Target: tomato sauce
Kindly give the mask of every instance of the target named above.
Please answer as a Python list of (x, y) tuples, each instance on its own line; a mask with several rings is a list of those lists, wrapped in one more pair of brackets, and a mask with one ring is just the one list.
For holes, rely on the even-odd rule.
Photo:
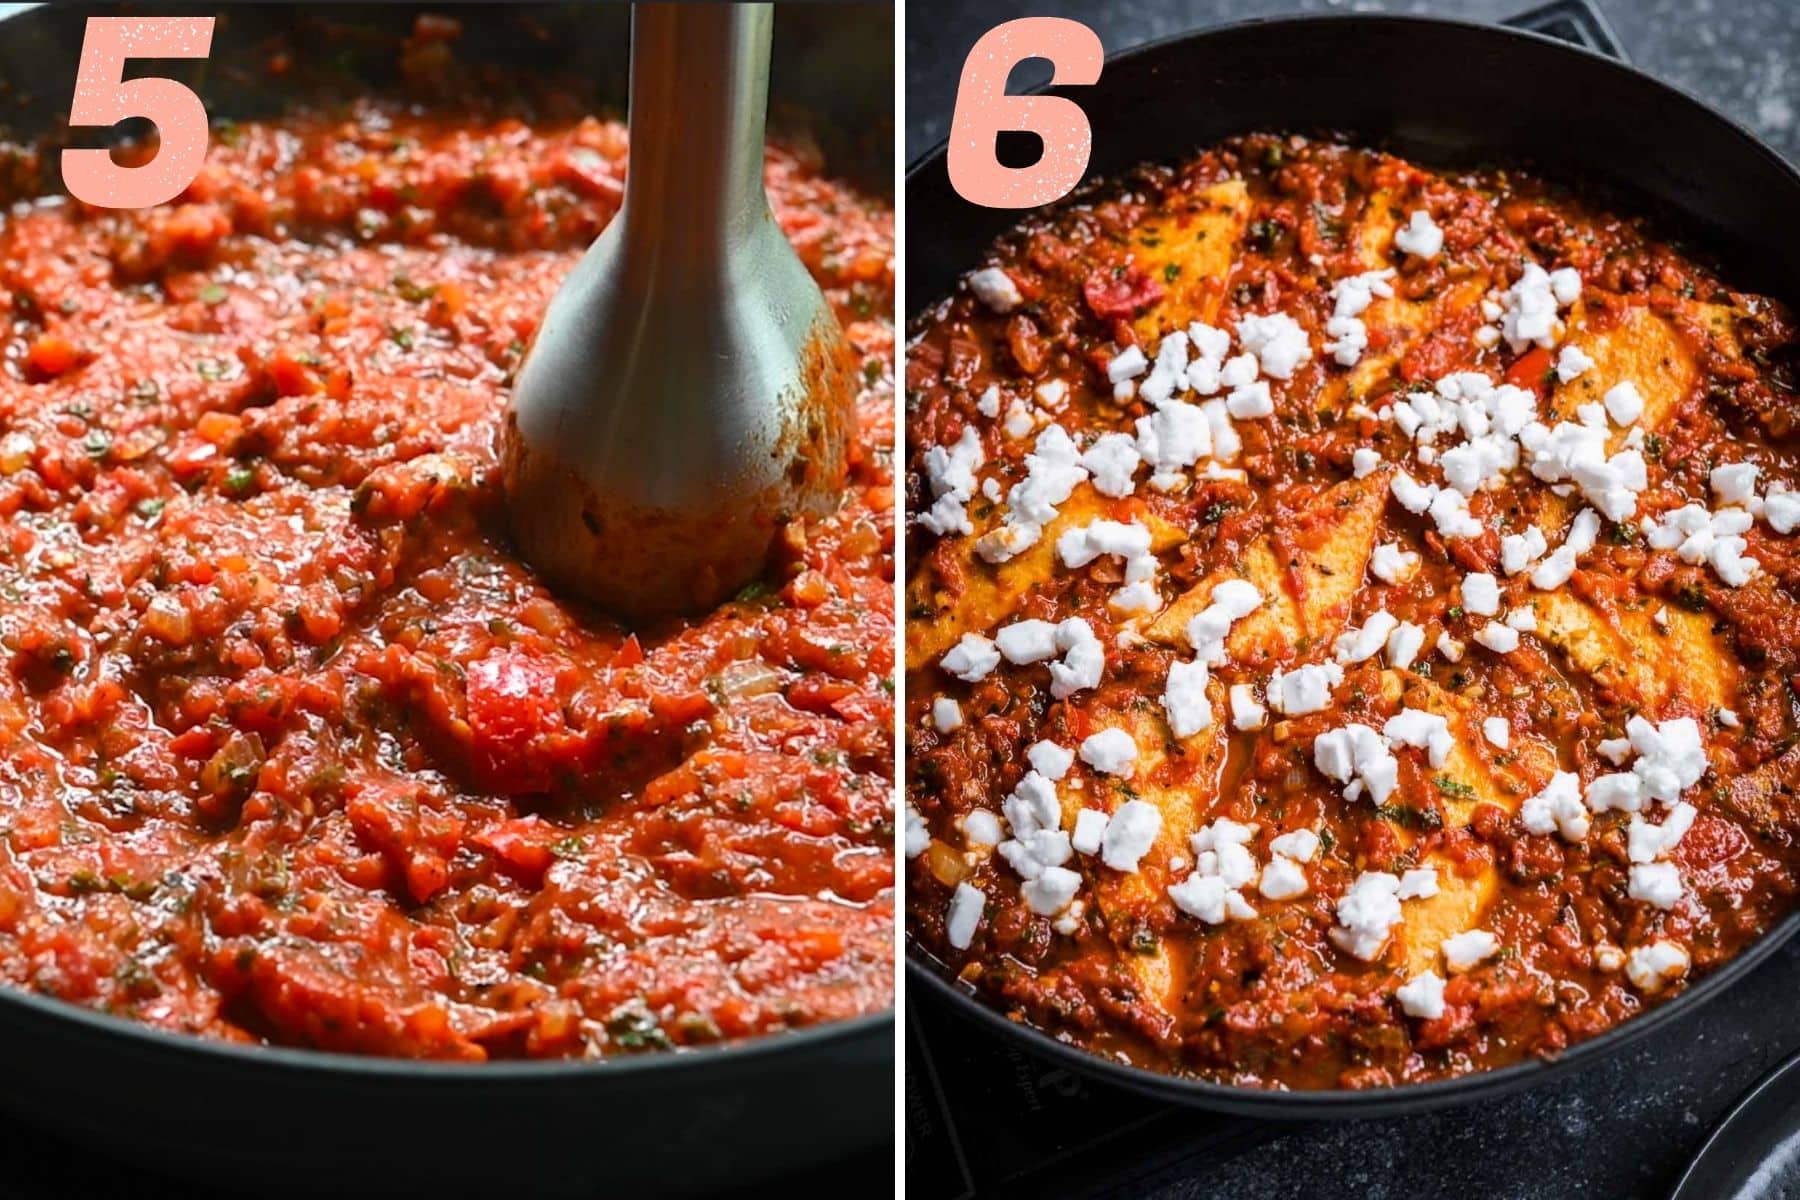
[[(1800, 339), (1785, 308), (1730, 285), (1651, 226), (1517, 171), (1440, 172), (1348, 145), (1257, 135), (1086, 191), (999, 239), (980, 273), (913, 321), (907, 359), (909, 561), (905, 719), (909, 937), (994, 1006), (1089, 1051), (1156, 1070), (1258, 1088), (1370, 1087), (1442, 1079), (1555, 1054), (1658, 1005), (1741, 952), (1793, 909), (1800, 865), (1800, 809), (1795, 809), (1800, 563), (1794, 540), (1759, 516), (1742, 536), (1759, 568), (1741, 585), (1658, 542), (1649, 529), (1685, 504), (1724, 508), (1718, 467), (1754, 463), (1759, 495), (1800, 486), (1791, 433)], [(1514, 467), (1466, 501), (1479, 533), (1453, 535), (1388, 495), (1397, 474), (1449, 488), (1442, 458), (1460, 431), (1423, 454), (1393, 413), (1458, 371), (1528, 394), (1544, 426), (1570, 421), (1620, 379), (1635, 380), (1643, 415), (1600, 416), (1614, 447), (1635, 447), (1646, 473), (1631, 516), (1603, 519), (1569, 579), (1546, 589), (1502, 567), (1503, 538), (1542, 528), (1555, 549), (1585, 497)], [(1083, 452), (1157, 411), (1140, 391), (1162, 340), (1194, 319), (1231, 332), (1247, 317), (1288, 314), (1311, 350), (1284, 378), (1262, 360), (1274, 412), (1232, 419), (1243, 448), (1217, 473), (1202, 459), (1161, 490), (1139, 475), (1123, 495), (1101, 495), (1084, 476), (1031, 549), (990, 557), (983, 541), (1014, 515), (1050, 424)], [(1525, 819), (1526, 803), (1564, 772), (1580, 790), (1632, 760), (1617, 745), (1633, 719), (1694, 723), (1705, 748), (1705, 774), (1680, 792), (1693, 823), (1653, 864), (1635, 852), (1630, 822), (1669, 811), (1587, 811), (1579, 838)], [(1259, 625), (1214, 662), (1212, 725), (1189, 737), (1171, 728), (1165, 682), (1196, 650), (1160, 625), (1197, 590), (1240, 576), (1261, 585), (1257, 620), (1298, 627), (1297, 638)], [(1248, 841), (1268, 883), (1271, 836), (1305, 829), (1317, 839), (1298, 894), (1241, 887), (1247, 913), (1199, 917), (1170, 890), (1201, 868), (1188, 838), (1223, 819), (1255, 827)], [(1008, 808), (1047, 741), (1073, 759), (1054, 785), (1080, 886), (1066, 907), (1030, 902), (1026, 878), (991, 842), (1021, 835)], [(1355, 722), (1377, 731), (1403, 710), (1447, 713), (1456, 744), (1444, 761), (1388, 736), (1397, 776), (1379, 804), (1321, 773), (1320, 738)], [(1030, 653), (984, 666), (953, 655), (961, 637), (1077, 618), (1095, 630), (1106, 661), (1096, 683), (1069, 691)], [(1331, 663), (1334, 643), (1381, 612), (1419, 630), (1423, 648), (1345, 661), (1322, 709), (1274, 712), (1274, 671)], [(1122, 617), (1114, 602), (1132, 575), (1120, 556), (1072, 568), (1045, 548), (1092, 517), (1147, 529), (1153, 596), (1142, 615)], [(1403, 898), (1379, 948), (1349, 953), (1344, 900), (1360, 878), (1432, 869), (1436, 898)], [(1080, 849), (1076, 809), (1111, 814), (1145, 799), (1161, 808), (1159, 840), (1127, 871)], [(1527, 260), (1580, 274), (1579, 300), (1555, 300), (1555, 332), (1514, 345), (1501, 335)], [(1336, 282), (1378, 270), (1391, 293), (1361, 314), (1366, 346), (1348, 367), (1329, 353)], [(1087, 739), (1118, 728), (1134, 734), (1136, 764), (1112, 769)], [(1396, 247), (1410, 212), (1425, 211), (1442, 241), (1429, 255)], [(939, 458), (966, 437), (980, 463), (958, 494)], [(1373, 543), (1418, 556), (1411, 572), (1364, 573)], [(920, 521), (946, 493), (969, 527), (940, 533)], [(1269, 706), (1264, 724), (1238, 724), (1226, 684)], [(1429, 970), (1443, 986), (1439, 1003), (1402, 1001), (1399, 989)], [(1472, 613), (1475, 573), (1498, 579), (1495, 616)], [(1650, 901), (1643, 866), (1681, 880), (1678, 900)], [(1473, 928), (1493, 939), (1455, 962), (1441, 939)], [(1558, 376), (1564, 344), (1587, 348), (1587, 382)]]
[[(0, 303), (6, 303), (0, 428), (0, 980), (156, 1026), (218, 1038), (385, 1055), (459, 1059), (601, 1056), (745, 1037), (883, 1010), (892, 1000), (892, 217), (887, 205), (831, 178), (808, 143), (770, 145), (765, 174), (777, 218), (835, 306), (864, 375), (851, 480), (837, 512), (788, 526), (765, 578), (707, 616), (630, 630), (551, 593), (508, 546), (494, 443), (512, 373), (560, 279), (619, 208), (628, 149), (621, 123), (366, 105), (218, 128), (203, 172), (175, 203), (144, 211), (97, 211), (29, 187), (0, 223)], [(18, 149), (12, 174), (29, 178), (34, 152)]]

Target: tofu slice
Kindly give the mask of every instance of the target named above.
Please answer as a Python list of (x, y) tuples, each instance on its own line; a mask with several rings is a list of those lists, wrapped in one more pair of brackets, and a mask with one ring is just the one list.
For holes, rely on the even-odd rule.
[[(1433, 777), (1445, 781), (1440, 793), (1448, 827), (1467, 826), (1477, 805), (1491, 803), (1510, 813), (1550, 779), (1557, 766), (1552, 749), (1533, 738), (1517, 737), (1502, 762), (1492, 753), (1480, 729), (1482, 714), (1473, 703), (1425, 680), (1391, 671), (1383, 672), (1383, 693), (1411, 707), (1444, 717), (1453, 738), (1453, 748)], [(1439, 950), (1443, 939), (1476, 927), (1498, 887), (1497, 871), (1489, 866), (1472, 875), (1462, 874), (1459, 866), (1440, 854), (1427, 854), (1418, 865), (1437, 868), (1439, 889), (1435, 896), (1402, 903), (1403, 922), (1398, 934), (1409, 975), (1440, 969)]]
[[(1121, 783), (1107, 776), (1082, 790), (1060, 788), (1065, 828), (1072, 829), (1081, 807), (1098, 807), (1110, 813), (1132, 797), (1155, 805), (1163, 817), (1158, 837), (1133, 873), (1108, 868), (1098, 855), (1075, 857), (1087, 883), (1082, 894), (1095, 907), (1147, 998), (1172, 1012), (1177, 1006), (1177, 974), (1163, 930), (1175, 914), (1166, 890), (1186, 874), (1195, 859), (1188, 841), (1214, 806), (1228, 745), (1224, 730), (1226, 689), (1215, 679), (1207, 689), (1216, 714), (1213, 725), (1185, 739), (1175, 739), (1160, 710), (1141, 704), (1122, 710), (1095, 704), (1088, 709), (1090, 732), (1122, 727), (1137, 743), (1138, 756), (1131, 775)], [(1179, 758), (1179, 787), (1157, 782), (1172, 756)], [(1171, 871), (1170, 860), (1179, 857), (1189, 864), (1180, 871)], [(1152, 938), (1138, 938), (1140, 930), (1160, 934)]]
[(1537, 636), (1563, 653), (1572, 667), (1624, 701), (1655, 717), (1679, 707), (1703, 714), (1720, 707), (1732, 707), (1741, 677), (1735, 659), (1713, 630), (1711, 617), (1665, 604), (1666, 631), (1654, 621), (1655, 606), (1602, 612), (1566, 591), (1537, 594), (1534, 604), (1538, 622)]
[(1362, 584), (1374, 546), (1388, 485), (1388, 473), (1379, 472), (1364, 479), (1341, 482), (1321, 494), (1319, 501), (1285, 528), (1260, 537), (1246, 549), (1236, 571), (1219, 571), (1202, 580), (1167, 608), (1145, 632), (1150, 638), (1171, 645), (1186, 646), (1186, 625), (1207, 606), (1213, 589), (1227, 578), (1246, 578), (1264, 594), (1264, 606), (1233, 626), (1226, 648), (1233, 664), (1260, 671), (1292, 656), (1303, 642), (1332, 638), (1344, 628), (1353, 598)]
[[(1601, 402), (1606, 392), (1622, 381), (1632, 381), (1645, 403), (1637, 424), (1647, 432), (1656, 430), (1691, 392), (1700, 374), (1693, 353), (1671, 323), (1645, 306), (1631, 306), (1617, 322), (1598, 332), (1585, 328), (1587, 307), (1583, 300), (1571, 312), (1569, 322), (1572, 332), (1563, 344), (1576, 346), (1593, 359), (1595, 365), (1576, 379), (1553, 388), (1548, 408), (1557, 420), (1574, 420), (1579, 405)], [(1609, 440), (1609, 452), (1619, 450), (1629, 432), (1628, 428), (1615, 429)]]
[(1244, 181), (1233, 179), (1203, 189), (1193, 197), (1190, 209), (1165, 216), (1154, 216), (1140, 224), (1132, 234), (1131, 257), (1136, 266), (1165, 286), (1164, 298), (1135, 322), (1139, 342), (1152, 349), (1163, 335), (1195, 321), (1215, 322), (1228, 276), (1237, 258), (1252, 204)]

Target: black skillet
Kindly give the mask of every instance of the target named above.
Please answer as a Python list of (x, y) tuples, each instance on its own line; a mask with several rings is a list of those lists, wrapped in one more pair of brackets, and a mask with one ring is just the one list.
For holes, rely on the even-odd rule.
[[(1510, 163), (1611, 193), (1627, 208), (1651, 213), (1720, 263), (1736, 284), (1794, 302), (1800, 293), (1800, 173), (1746, 130), (1685, 93), (1610, 58), (1529, 31), (1408, 16), (1328, 15), (1249, 21), (1162, 40), (1109, 57), (1096, 86), (1046, 89), (1079, 102), (1093, 126), (1092, 155), (1085, 181), (1103, 180), (1144, 161), (1171, 161), (1230, 135), (1257, 130), (1340, 133), (1434, 166)], [(1260, 1091), (1156, 1073), (1092, 1055), (999, 1014), (927, 952), (908, 943), (907, 982), (977, 1024), (1071, 1070), (1171, 1101), (1254, 1116), (1303, 1119), (1403, 1113), (1459, 1104), (1535, 1083), (1668, 1026), (1743, 976), (1800, 929), (1796, 912), (1731, 961), (1664, 1005), (1571, 1048), (1562, 1056), (1440, 1082), (1360, 1091)], [(1021, 214), (969, 205), (950, 189), (942, 143), (909, 167), (905, 191), (907, 213), (931, 213), (930, 229), (907, 240), (906, 312), (918, 315), (945, 297)]]
[[(406, 1195), (516, 1197), (670, 1196), (737, 1188), (888, 1142), (893, 1134), (893, 1019), (884, 1014), (717, 1048), (596, 1063), (552, 1062), (452, 1066), (220, 1044), (173, 1035), (10, 989), (0, 989), (0, 1107), (8, 1116), (109, 1158), (231, 1192), (315, 1196)], [(410, 6), (187, 9), (220, 15), (210, 62), (154, 65), (198, 88), (214, 120), (277, 113), (316, 85), (340, 100), (390, 85), (397, 45), (418, 10)], [(776, 110), (810, 112), (829, 161), (878, 194), (892, 189), (892, 10), (884, 5), (783, 8), (777, 15), (772, 89)], [(585, 82), (590, 105), (621, 111), (626, 77), (626, 8), (456, 6), (458, 59)], [(93, 12), (175, 13), (173, 5), (132, 8), (41, 8), (0, 22), (0, 124), (26, 137), (54, 132), (67, 111), (86, 14)], [(301, 69), (279, 82), (260, 76), (270, 38), (291, 42)], [(79, 1188), (83, 1164), (66, 1162), (67, 1181)]]

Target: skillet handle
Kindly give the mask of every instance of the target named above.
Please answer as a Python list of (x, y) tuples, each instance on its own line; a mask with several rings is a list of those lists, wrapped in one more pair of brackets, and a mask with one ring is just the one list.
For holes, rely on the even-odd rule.
[(1630, 61), (1596, 0), (1554, 0), (1500, 22), (1504, 26), (1539, 33), (1577, 45), (1623, 62)]

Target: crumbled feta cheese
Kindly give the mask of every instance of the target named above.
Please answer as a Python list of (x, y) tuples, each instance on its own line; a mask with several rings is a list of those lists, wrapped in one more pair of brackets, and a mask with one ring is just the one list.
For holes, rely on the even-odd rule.
[(1008, 406), (1002, 428), (1008, 437), (1017, 440), (1023, 439), (1035, 429), (1039, 422), (1039, 415), (1032, 406), (1019, 399), (1014, 399)]
[(1255, 355), (1250, 353), (1243, 353), (1225, 362), (1221, 368), (1219, 378), (1220, 386), (1227, 389), (1233, 389), (1244, 386), (1255, 380), (1258, 372), (1258, 364)]
[(1011, 793), (1002, 802), (1002, 812), (1016, 840), (1028, 839), (1042, 830), (1056, 831), (1060, 825), (1062, 810), (1053, 781), (1034, 771), (1026, 773)]
[(1100, 518), (1085, 526), (1066, 528), (1058, 538), (1056, 545), (1058, 557), (1065, 567), (1078, 569), (1103, 556), (1112, 556), (1128, 560), (1148, 556), (1152, 538), (1148, 528), (1136, 522), (1124, 523)]
[(1405, 1014), (1417, 1018), (1432, 1020), (1442, 1017), (1445, 1011), (1444, 995), (1445, 981), (1434, 972), (1428, 970), (1416, 976), (1397, 989), (1395, 994)]
[(1055, 916), (1069, 906), (1081, 882), (1079, 873), (1061, 866), (1045, 867), (1038, 877), (1026, 881), (1021, 888), (1021, 895), (1033, 912), (1043, 916)]
[(1179, 910), (1209, 924), (1222, 924), (1228, 917), (1227, 888), (1223, 879), (1215, 875), (1207, 876), (1194, 872), (1168, 889), (1168, 896)]
[(1439, 888), (1438, 875), (1435, 868), (1417, 868), (1407, 870), (1402, 874), (1396, 897), (1401, 900), (1429, 898), (1438, 894)]
[(1324, 348), (1341, 366), (1355, 366), (1368, 344), (1367, 328), (1360, 317), (1376, 297), (1390, 297), (1394, 294), (1388, 281), (1396, 273), (1391, 269), (1366, 272), (1339, 280), (1330, 293), (1334, 303), (1334, 314), (1327, 322), (1326, 333), (1331, 339)]
[(1604, 426), (1581, 422), (1562, 422), (1550, 428), (1534, 421), (1521, 431), (1519, 440), (1525, 463), (1537, 478), (1551, 484), (1573, 482), (1587, 500), (1611, 521), (1624, 521), (1635, 513), (1638, 493), (1647, 486), (1647, 469), (1640, 451), (1628, 448), (1608, 457), (1606, 453), (1607, 432)]
[(1742, 536), (1755, 518), (1744, 508), (1725, 508), (1713, 514), (1698, 504), (1688, 504), (1645, 523), (1648, 545), (1655, 550), (1673, 550), (1682, 561), (1694, 564), (1707, 563), (1727, 586), (1738, 587), (1749, 581), (1760, 567), (1758, 560), (1743, 556), (1747, 543)]
[(1236, 730), (1247, 731), (1262, 729), (1266, 723), (1266, 710), (1256, 697), (1252, 684), (1239, 683), (1231, 686), (1229, 694), (1233, 726)]
[(1541, 791), (1524, 801), (1519, 810), (1520, 820), (1529, 833), (1541, 835), (1559, 832), (1567, 841), (1581, 841), (1587, 836), (1591, 823), (1589, 813), (1582, 800), (1578, 776), (1571, 772), (1558, 771)]
[(1300, 828), (1272, 838), (1269, 843), (1271, 853), (1280, 855), (1301, 863), (1311, 862), (1319, 852), (1321, 843), (1318, 834), (1310, 828)]
[(1390, 490), (1396, 501), (1406, 510), (1415, 514), (1423, 514), (1428, 510), (1438, 491), (1435, 485), (1417, 483), (1405, 470), (1396, 471), (1390, 482)]
[(1682, 884), (1678, 868), (1672, 863), (1657, 862), (1633, 865), (1629, 870), (1628, 895), (1631, 899), (1644, 901), (1659, 909), (1666, 910), (1673, 908), (1682, 896)]
[(999, 629), (995, 636), (994, 643), (1002, 656), (1010, 663), (1024, 665), (1042, 661), (1058, 655), (1057, 626), (1049, 621), (1029, 619), (1015, 622)]
[(1141, 461), (1136, 440), (1130, 435), (1120, 432), (1110, 432), (1102, 436), (1081, 455), (1080, 463), (1089, 472), (1095, 490), (1102, 495), (1119, 498), (1131, 495), (1135, 489), (1134, 476)]
[(1383, 872), (1362, 872), (1339, 900), (1335, 910), (1338, 924), (1328, 932), (1331, 939), (1341, 950), (1367, 962), (1375, 959), (1387, 943), (1391, 929), (1402, 920), (1400, 903), (1396, 896), (1400, 883), (1396, 876)]
[(1599, 775), (1588, 785), (1585, 795), (1586, 805), (1595, 812), (1613, 810), (1637, 812), (1643, 803), (1643, 781), (1633, 772)]
[(1625, 426), (1634, 424), (1642, 414), (1644, 407), (1644, 400), (1633, 383), (1628, 380), (1616, 384), (1604, 394), (1602, 402), (1607, 413), (1616, 425)]
[(1465, 648), (1462, 642), (1452, 637), (1447, 629), (1441, 632), (1435, 646), (1437, 650), (1449, 663), (1458, 663), (1462, 660)]
[(1511, 728), (1509, 722), (1503, 717), (1496, 716), (1484, 719), (1482, 725), (1483, 735), (1490, 744), (1502, 750), (1507, 749), (1510, 743)]
[(1096, 854), (1101, 850), (1104, 835), (1110, 820), (1109, 815), (1101, 810), (1083, 808), (1077, 815), (1070, 846), (1076, 851), (1088, 855)]
[(1366, 725), (1350, 724), (1340, 729), (1326, 732), (1315, 738), (1313, 754), (1315, 767), (1328, 778), (1345, 785), (1343, 792), (1345, 799), (1354, 801), (1366, 792), (1375, 805), (1385, 804), (1397, 785), (1398, 765), (1381, 734)]
[(1032, 744), (1026, 751), (1027, 758), (1032, 768), (1046, 778), (1053, 781), (1062, 779), (1073, 764), (1074, 756), (1072, 751), (1047, 740), (1041, 740)]
[(1360, 479), (1368, 476), (1378, 469), (1382, 461), (1379, 453), (1369, 447), (1358, 447), (1352, 453), (1352, 468), (1354, 477)]
[(1050, 664), (1052, 696), (1057, 699), (1065, 699), (1076, 692), (1098, 686), (1104, 670), (1104, 647), (1087, 622), (1079, 618), (1068, 618), (1056, 626), (1057, 645), (1062, 652), (1062, 660)]
[(971, 273), (968, 277), (968, 284), (974, 295), (984, 304), (998, 314), (1008, 314), (1023, 302), (1023, 297), (1010, 275), (999, 267), (988, 267)]
[(1541, 530), (1534, 526), (1529, 528), (1522, 534), (1504, 536), (1501, 540), (1501, 553), (1502, 567), (1506, 574), (1515, 575), (1524, 572), (1548, 551), (1547, 541)]
[(1338, 663), (1333, 662), (1299, 666), (1290, 671), (1277, 668), (1268, 681), (1267, 690), (1270, 705), (1275, 711), (1291, 716), (1321, 711), (1329, 705), (1333, 688), (1343, 681), (1343, 669)]
[(1151, 414), (1138, 418), (1135, 424), (1137, 451), (1142, 461), (1151, 467), (1153, 486), (1167, 486), (1201, 458), (1213, 453), (1215, 448), (1213, 427), (1203, 408), (1173, 400)]
[(1440, 945), (1444, 955), (1446, 968), (1453, 973), (1467, 972), (1495, 954), (1499, 948), (1498, 941), (1490, 931), (1479, 929), (1471, 929), (1444, 939)]
[(1532, 608), (1520, 606), (1509, 610), (1504, 619), (1504, 623), (1509, 627), (1520, 632), (1534, 632), (1537, 628), (1537, 621), (1535, 612)]
[(1443, 231), (1435, 223), (1428, 210), (1418, 209), (1410, 212), (1407, 225), (1396, 230), (1393, 241), (1395, 246), (1404, 253), (1427, 259), (1434, 258), (1442, 248), (1444, 238)]
[(1460, 491), (1446, 489), (1438, 492), (1433, 498), (1429, 511), (1439, 533), (1444, 539), (1472, 538), (1481, 536), (1484, 531), (1482, 524), (1471, 515), (1466, 497)]
[(1259, 891), (1265, 898), (1278, 901), (1297, 897), (1306, 893), (1309, 885), (1305, 870), (1297, 861), (1275, 853), (1261, 872)]
[(1103, 773), (1119, 776), (1128, 775), (1136, 761), (1138, 748), (1132, 736), (1123, 729), (1109, 728), (1090, 735), (1081, 743), (1079, 753), (1083, 762)]
[(1402, 670), (1410, 669), (1424, 645), (1425, 631), (1422, 627), (1410, 622), (1401, 622), (1389, 636), (1386, 647), (1388, 660), (1392, 667)]
[(1628, 855), (1632, 863), (1650, 863), (1662, 857), (1676, 847), (1697, 818), (1697, 811), (1693, 805), (1683, 801), (1675, 804), (1664, 822), (1659, 825), (1645, 821), (1641, 815), (1633, 814), (1628, 829)]
[(1001, 841), (1003, 836), (999, 819), (993, 812), (985, 809), (974, 809), (964, 816), (961, 823), (965, 841), (971, 847), (993, 847)]
[(954, 949), (965, 950), (969, 948), (981, 917), (985, 903), (984, 893), (965, 881), (958, 884), (952, 895), (946, 918), (946, 940)]
[(967, 682), (976, 682), (986, 677), (1000, 662), (1000, 654), (994, 642), (987, 638), (973, 633), (965, 633), (956, 645), (946, 652), (939, 664), (949, 674)]
[(1678, 800), (1682, 791), (1695, 783), (1705, 774), (1708, 765), (1698, 725), (1693, 719), (1684, 717), (1653, 724), (1640, 716), (1634, 716), (1627, 721), (1626, 733), (1638, 757), (1632, 772), (1643, 781), (1644, 794), (1665, 803), (1673, 803)]
[(1722, 727), (1734, 729), (1741, 728), (1741, 721), (1735, 710), (1722, 708), (1716, 714), (1718, 722)]
[(953, 697), (938, 697), (933, 702), (931, 710), (932, 722), (939, 733), (948, 734), (963, 725), (963, 717), (960, 705)]
[[(1106, 866), (1124, 872), (1136, 872), (1141, 857), (1152, 847), (1161, 828), (1162, 818), (1161, 811), (1155, 804), (1141, 800), (1128, 800), (1115, 811), (1106, 826), (1102, 837), (1101, 856)], [(1131, 751), (1135, 757), (1135, 744)]]
[(1207, 607), (1188, 622), (1185, 632), (1200, 661), (1212, 665), (1222, 665), (1226, 660), (1225, 641), (1232, 625), (1261, 606), (1263, 599), (1260, 591), (1246, 580), (1227, 579), (1216, 585), (1210, 594)]
[(1508, 653), (1517, 649), (1520, 643), (1520, 639), (1518, 631), (1500, 622), (1490, 622), (1472, 635), (1475, 641), (1497, 653)]
[(1386, 721), (1382, 732), (1390, 746), (1405, 746), (1427, 750), (1428, 761), (1432, 767), (1442, 767), (1454, 745), (1454, 740), (1445, 718), (1439, 715), (1408, 707)]
[(1202, 322), (1191, 322), (1187, 329), (1187, 336), (1192, 347), (1199, 357), (1222, 362), (1229, 351), (1231, 337), (1227, 331), (1213, 327)]
[(1231, 417), (1238, 419), (1254, 419), (1272, 416), (1275, 410), (1269, 385), (1266, 381), (1259, 380), (1233, 389), (1226, 399), (1226, 410)]
[(1239, 341), (1243, 348), (1256, 356), (1263, 374), (1276, 379), (1289, 380), (1294, 369), (1311, 358), (1311, 349), (1305, 332), (1291, 316), (1283, 313), (1276, 313), (1263, 316), (1250, 316), (1240, 319), (1236, 326)]
[[(1578, 347), (1570, 343), (1562, 348), (1556, 362), (1556, 372), (1559, 383), (1566, 384), (1579, 377), (1595, 365), (1594, 360)], [(1629, 423), (1621, 420), (1621, 424)]]
[(1177, 662), (1171, 664), (1167, 675), (1162, 703), (1172, 732), (1179, 738), (1190, 737), (1211, 726), (1213, 719), (1211, 704), (1207, 694), (1208, 666), (1201, 661)]
[(1116, 384), (1141, 376), (1148, 368), (1148, 361), (1142, 349), (1136, 345), (1131, 345), (1112, 358), (1107, 367), (1107, 376), (1110, 383)]
[(1563, 267), (1550, 272), (1549, 281), (1552, 292), (1558, 305), (1564, 307), (1571, 305), (1579, 298), (1582, 285), (1580, 274), (1573, 267)]
[(1058, 506), (1067, 500), (1074, 488), (1089, 476), (1074, 442), (1060, 425), (1050, 424), (1039, 434), (1032, 453), (1025, 455), (1026, 475), (1008, 491), (1008, 510), (1003, 524), (983, 535), (976, 543), (977, 553), (988, 562), (1006, 562), (1039, 540), (1043, 527), (1055, 519)]
[(1690, 957), (1683, 948), (1667, 940), (1659, 940), (1650, 945), (1633, 948), (1626, 965), (1626, 973), (1631, 982), (1643, 992), (1652, 993), (1659, 991), (1669, 982), (1685, 975), (1690, 965)]
[[(1528, 345), (1534, 343), (1547, 349), (1552, 347), (1558, 334), (1557, 309), (1574, 301), (1560, 301), (1559, 292), (1567, 294), (1571, 287), (1569, 277), (1558, 272), (1555, 280), (1536, 263), (1527, 262), (1520, 277), (1504, 295), (1504, 311), (1501, 317), (1500, 331), (1514, 353), (1519, 353)], [(1575, 295), (1579, 294), (1579, 276), (1575, 275), (1572, 287)]]
[(925, 455), (927, 482), (933, 496), (933, 505), (917, 518), (920, 525), (936, 534), (971, 533), (972, 527), (964, 508), (976, 489), (976, 470), (986, 461), (978, 431), (972, 426), (965, 426), (960, 438), (949, 447), (932, 446)]
[(1467, 613), (1483, 616), (1498, 615), (1500, 599), (1497, 579), (1490, 573), (1475, 572), (1465, 575), (1461, 585), (1462, 606)]
[(930, 841), (929, 829), (923, 817), (911, 803), (905, 805), (904, 818), (904, 832), (903, 849), (906, 858), (911, 859), (918, 857), (927, 847)]
[(1754, 463), (1740, 462), (1712, 468), (1709, 479), (1712, 490), (1721, 505), (1745, 505), (1753, 498), (1759, 469)]
[(1397, 542), (1379, 544), (1371, 554), (1369, 561), (1369, 572), (1378, 579), (1393, 585), (1402, 585), (1411, 578), (1420, 565), (1419, 554), (1403, 549)]
[(1333, 646), (1334, 658), (1338, 663), (1346, 665), (1365, 661), (1381, 651), (1387, 645), (1389, 636), (1399, 624), (1398, 619), (1382, 609), (1370, 615), (1360, 629), (1353, 629), (1336, 637)]
[(1792, 533), (1800, 524), (1800, 492), (1781, 490), (1768, 493), (1764, 500), (1763, 517), (1776, 532), (1784, 535)]

